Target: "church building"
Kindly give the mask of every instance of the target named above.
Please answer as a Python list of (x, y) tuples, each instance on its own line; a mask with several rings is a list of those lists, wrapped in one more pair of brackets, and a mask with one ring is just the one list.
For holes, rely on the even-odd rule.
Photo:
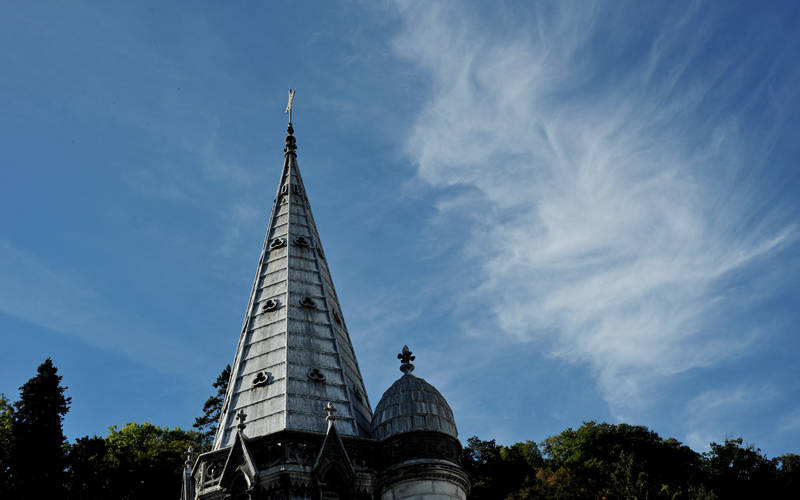
[[(188, 461), (184, 474), (181, 500), (266, 499), (426, 499), (437, 500), (466, 499), (470, 486), (469, 479), (459, 462), (460, 446), (452, 410), (437, 389), (412, 373), (414, 357), (406, 345), (397, 356), (402, 376), (386, 390), (373, 413), (297, 164), (297, 147), (290, 115), (281, 175), (234, 359), (229, 384), (212, 450)], [(386, 357), (395, 356), (387, 347)]]

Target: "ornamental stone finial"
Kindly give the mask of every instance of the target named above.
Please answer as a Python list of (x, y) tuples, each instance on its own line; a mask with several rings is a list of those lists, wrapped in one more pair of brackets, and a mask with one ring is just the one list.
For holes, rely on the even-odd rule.
[(191, 468), (193, 460), (194, 450), (193, 446), (190, 445), (185, 453), (186, 457), (186, 461), (185, 464), (187, 468)]
[(325, 410), (327, 414), (326, 418), (326, 422), (327, 422), (329, 427), (332, 426), (335, 420), (335, 414), (337, 410), (333, 404), (330, 400), (325, 407)]
[(239, 422), (237, 426), (240, 431), (242, 431), (245, 429), (246, 425), (245, 421), (247, 417), (247, 416), (246, 412), (245, 414), (241, 408), (237, 414), (236, 413), (236, 418)]
[(397, 359), (401, 360), (401, 365), (400, 370), (405, 374), (410, 374), (414, 369), (414, 365), (410, 361), (415, 360), (415, 356), (413, 356), (407, 345), (403, 345), (402, 352), (397, 355)]

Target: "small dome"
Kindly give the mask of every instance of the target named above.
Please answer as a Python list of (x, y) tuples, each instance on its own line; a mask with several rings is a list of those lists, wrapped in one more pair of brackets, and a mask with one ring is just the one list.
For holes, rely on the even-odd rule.
[(436, 431), (457, 438), (457, 431), (452, 410), (445, 399), (436, 388), (424, 380), (407, 372), (384, 393), (373, 414), (371, 430), (372, 439), (381, 440), (397, 434), (414, 431)]

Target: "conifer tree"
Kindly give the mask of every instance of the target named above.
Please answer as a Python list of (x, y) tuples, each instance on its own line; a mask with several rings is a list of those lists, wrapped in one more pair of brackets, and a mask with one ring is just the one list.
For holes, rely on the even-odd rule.
[(225, 396), (227, 390), (231, 372), (231, 368), (228, 364), (213, 384), (213, 388), (217, 389), (216, 393), (207, 399), (203, 408), (203, 415), (196, 418), (193, 427), (197, 429), (200, 434), (203, 443), (206, 448), (210, 448), (216, 432)]
[(64, 395), (66, 388), (60, 385), (61, 379), (51, 359), (47, 358), (37, 369), (37, 374), (20, 388), (20, 398), (14, 405), (13, 433), (14, 444), (11, 450), (10, 467), (12, 487), (19, 498), (58, 498), (63, 496), (65, 480), (65, 439), (62, 429), (62, 421), (69, 408), (70, 398)]

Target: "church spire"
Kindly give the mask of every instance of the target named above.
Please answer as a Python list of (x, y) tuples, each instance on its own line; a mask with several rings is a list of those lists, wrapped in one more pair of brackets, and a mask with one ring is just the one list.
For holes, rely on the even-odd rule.
[(337, 408), (336, 427), (340, 434), (365, 437), (369, 435), (371, 411), (360, 372), (298, 167), (294, 131), (291, 121), (292, 91), (287, 109), (290, 119), (285, 142), (283, 167), (241, 333), (214, 445), (215, 450), (231, 445), (235, 438), (237, 426), (236, 415), (241, 411), (247, 414), (247, 437), (252, 438), (286, 430), (326, 432), (326, 404), (331, 401)]

